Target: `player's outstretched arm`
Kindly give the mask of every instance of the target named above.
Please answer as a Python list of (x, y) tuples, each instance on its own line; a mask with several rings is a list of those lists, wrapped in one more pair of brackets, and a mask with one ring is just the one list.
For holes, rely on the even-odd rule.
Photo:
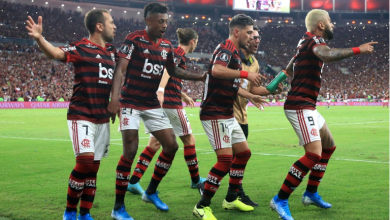
[(204, 81), (204, 79), (203, 75), (196, 75), (190, 72), (178, 67), (174, 66), (170, 67), (168, 67), (166, 68), (169, 75), (177, 78), (182, 79), (196, 81)]
[(225, 79), (246, 78), (256, 86), (259, 86), (261, 83), (261, 79), (264, 78), (264, 79), (266, 78), (258, 73), (243, 71), (231, 69), (222, 65), (218, 64), (214, 64), (212, 69), (212, 73), (213, 77), (223, 79)]
[(249, 99), (253, 100), (254, 102), (261, 103), (269, 103), (267, 102), (266, 102), (264, 98), (263, 99), (260, 95), (256, 95), (249, 92), (241, 88), (239, 88), (237, 95), (238, 93), (238, 95), (246, 98)]
[(374, 49), (373, 45), (379, 43), (377, 42), (370, 42), (360, 45), (359, 47), (351, 48), (334, 48), (332, 49), (327, 46), (323, 45), (317, 46), (313, 49), (314, 54), (323, 61), (325, 62), (329, 62), (338, 61), (359, 54), (369, 54), (373, 53)]
[(125, 59), (126, 58), (119, 57), (118, 61), (116, 64), (114, 72), (114, 77), (112, 83), (111, 96), (111, 100), (108, 105), (107, 109), (109, 113), (111, 116), (112, 123), (116, 122), (115, 121), (115, 117), (119, 112), (120, 109), (119, 104), (120, 90), (122, 83), (123, 85), (123, 80), (129, 60)]
[(295, 58), (293, 57), (289, 62), (286, 68), (286, 72), (289, 76), (293, 76), (293, 65)]
[(56, 59), (64, 61), (66, 60), (66, 55), (64, 51), (57, 47), (55, 47), (44, 39), (42, 35), (43, 28), (42, 27), (42, 16), (38, 16), (38, 24), (35, 23), (31, 16), (28, 16), (28, 20), (26, 21), (27, 25), (26, 28), (29, 32), (28, 35), (34, 38), (34, 39), (37, 43), (41, 51), (50, 59)]
[(266, 96), (266, 95), (275, 94), (280, 94), (283, 90), (283, 83), (279, 83), (277, 88), (274, 93), (269, 92), (266, 88), (266, 87), (261, 86), (257, 87), (258, 86), (252, 86), (250, 90), (250, 94), (251, 93), (255, 95)]

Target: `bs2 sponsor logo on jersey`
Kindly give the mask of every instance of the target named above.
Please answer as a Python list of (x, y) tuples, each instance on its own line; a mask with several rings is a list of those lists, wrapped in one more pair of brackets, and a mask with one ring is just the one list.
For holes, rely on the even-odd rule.
[(110, 68), (103, 67), (101, 63), (99, 63), (99, 78), (107, 78), (112, 79), (113, 77), (113, 70), (114, 69)]
[(153, 73), (155, 75), (161, 75), (164, 69), (164, 66), (162, 65), (156, 64), (152, 65), (154, 64), (148, 62), (149, 59), (146, 59), (143, 67), (143, 72), (146, 73), (150, 74)]

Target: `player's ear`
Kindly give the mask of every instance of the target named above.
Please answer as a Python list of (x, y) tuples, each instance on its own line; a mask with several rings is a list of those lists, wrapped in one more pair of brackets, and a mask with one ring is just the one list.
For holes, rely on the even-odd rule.
[(318, 28), (321, 30), (325, 30), (325, 25), (323, 21), (320, 21), (318, 24)]
[(96, 31), (98, 31), (102, 32), (104, 28), (104, 24), (100, 23), (97, 23), (96, 26)]

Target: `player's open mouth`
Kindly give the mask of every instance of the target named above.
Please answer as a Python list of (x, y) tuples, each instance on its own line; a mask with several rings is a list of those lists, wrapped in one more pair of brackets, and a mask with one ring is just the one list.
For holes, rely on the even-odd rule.
[(159, 32), (162, 33), (160, 34), (164, 35), (166, 31), (164, 30)]

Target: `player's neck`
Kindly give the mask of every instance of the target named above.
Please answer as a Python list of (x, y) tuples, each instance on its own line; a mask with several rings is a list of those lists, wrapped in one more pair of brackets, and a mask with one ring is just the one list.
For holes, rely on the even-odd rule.
[(100, 46), (100, 47), (104, 48), (106, 47), (106, 43), (101, 36), (100, 36), (93, 34), (89, 36), (88, 40), (95, 44)]
[(145, 28), (146, 32), (146, 33), (148, 37), (151, 41), (154, 41), (152, 42), (156, 44), (157, 42), (158, 44), (159, 38), (156, 38), (150, 35), (149, 32), (148, 27)]
[(323, 32), (317, 29), (316, 30), (311, 32), (309, 31), (307, 31), (315, 35), (323, 37)]
[(251, 56), (250, 55), (246, 50), (241, 48), (241, 50), (243, 53), (246, 59), (247, 59)]
[(184, 50), (185, 54), (189, 54), (188, 53), (190, 49), (190, 45), (185, 45), (179, 44), (179, 48), (180, 47)]

